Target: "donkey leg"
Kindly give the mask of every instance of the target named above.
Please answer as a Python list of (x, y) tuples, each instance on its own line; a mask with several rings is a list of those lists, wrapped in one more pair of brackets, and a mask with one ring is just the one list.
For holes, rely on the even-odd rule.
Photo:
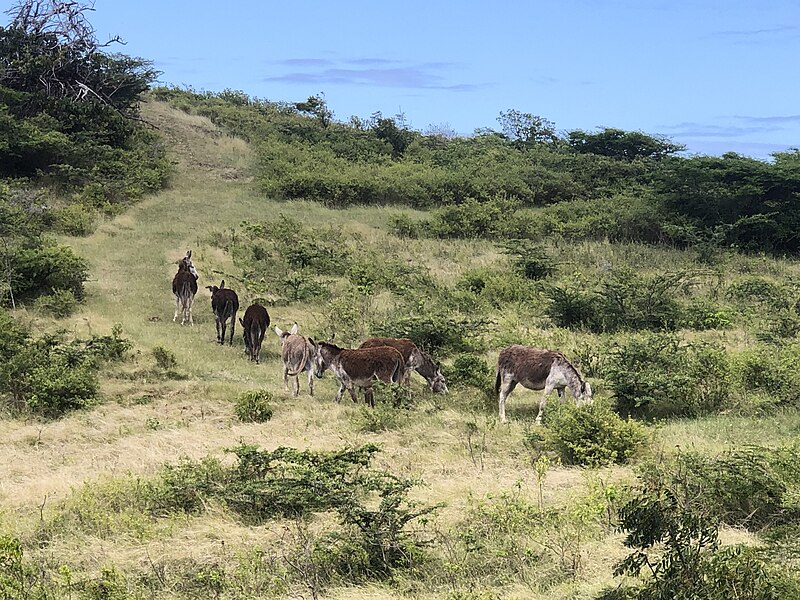
[(285, 391), (289, 392), (288, 379), (288, 369), (285, 365), (283, 373), (283, 376)]
[(235, 321), (236, 323), (235, 312), (232, 316), (231, 321), (231, 330), (230, 334), (229, 345), (232, 346), (234, 336), (235, 328)]
[(547, 385), (544, 390), (542, 397), (539, 404), (539, 410), (535, 422), (537, 424), (541, 424), (544, 408), (546, 404), (548, 395), (551, 393), (554, 388), (550, 385)]
[(314, 379), (313, 370), (309, 369), (308, 372), (308, 383), (310, 394), (313, 398), (314, 392)]
[(299, 379), (299, 375), (295, 375), (293, 379), (293, 396), (297, 397), (298, 395), (299, 397), (300, 386)]
[(219, 318), (215, 318), (215, 323), (217, 335), (217, 342), (220, 343), (220, 332), (221, 326)]
[(517, 385), (517, 381), (513, 379), (509, 379), (503, 378), (498, 401), (499, 417), (501, 423), (506, 423), (507, 421), (505, 413), (505, 403), (507, 398)]
[(181, 302), (180, 303), (180, 299), (176, 294), (176, 306), (174, 315), (173, 320), (173, 322), (175, 322), (177, 318), (179, 309)]
[(188, 317), (189, 323), (193, 328), (193, 320), (192, 311), (194, 298), (193, 296), (189, 298), (188, 303)]
[(355, 386), (352, 382), (347, 388), (348, 391), (351, 397), (353, 402), (356, 403), (358, 402), (357, 395), (355, 390)]
[(340, 404), (342, 397), (345, 390), (345, 384), (342, 382), (338, 391), (337, 392), (335, 399), (336, 402)]

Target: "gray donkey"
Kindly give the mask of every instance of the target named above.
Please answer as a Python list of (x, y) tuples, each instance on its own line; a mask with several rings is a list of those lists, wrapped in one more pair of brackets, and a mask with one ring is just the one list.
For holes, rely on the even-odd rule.
[(308, 338), (297, 333), (299, 327), (295, 322), (289, 332), (283, 331), (277, 325), (273, 328), (281, 341), (282, 351), (284, 382), (286, 390), (288, 391), (288, 376), (294, 377), (293, 395), (298, 397), (300, 387), (298, 375), (304, 371), (308, 372), (308, 383), (310, 395), (314, 396), (313, 375), (313, 361), (316, 351), (315, 345)]

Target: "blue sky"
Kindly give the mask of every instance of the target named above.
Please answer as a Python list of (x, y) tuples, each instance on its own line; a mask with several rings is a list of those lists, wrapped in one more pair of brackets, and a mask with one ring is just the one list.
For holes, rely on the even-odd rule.
[[(800, 3), (795, 0), (583, 0), (438, 2), (434, 0), (395, 2), (341, 0), (293, 2), (218, 0), (97, 0), (89, 17), (101, 42), (116, 34), (127, 42), (120, 52), (149, 59), (163, 72), (160, 82), (204, 90), (236, 89), (270, 101), (299, 101), (321, 92), (338, 120), (347, 121), (351, 115), (366, 117), (378, 110), (388, 117), (402, 112), (411, 127), (424, 131), (436, 126), (467, 135), (482, 127), (499, 129), (498, 113), (512, 108), (550, 119), (560, 131), (613, 127), (665, 135), (687, 146), (691, 153), (712, 154), (734, 151), (759, 158), (800, 145)], [(0, 0), (0, 9), (5, 10), (16, 2)]]

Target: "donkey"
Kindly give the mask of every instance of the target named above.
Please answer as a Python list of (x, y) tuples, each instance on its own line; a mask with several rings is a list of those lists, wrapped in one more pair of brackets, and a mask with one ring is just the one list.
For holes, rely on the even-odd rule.
[(375, 380), (380, 380), (386, 383), (398, 383), (405, 377), (406, 363), (401, 353), (396, 349), (386, 346), (372, 348), (344, 349), (329, 342), (321, 342), (315, 346), (314, 369), (316, 377), (321, 378), (326, 368), (330, 368), (339, 381), (340, 386), (335, 399), (339, 403), (346, 388), (353, 401), (357, 403), (356, 386), (364, 389), (365, 400), (370, 406), (374, 406), (372, 387)]
[(518, 345), (512, 345), (500, 351), (494, 392), (499, 393), (499, 417), (501, 422), (506, 423), (505, 408), (505, 400), (518, 383), (531, 390), (545, 390), (539, 404), (539, 410), (536, 419), (536, 424), (540, 424), (547, 397), (553, 389), (557, 390), (559, 398), (563, 398), (565, 388), (569, 388), (577, 404), (592, 403), (592, 392), (590, 384), (583, 379), (575, 367), (559, 352)]
[(261, 347), (265, 333), (270, 323), (270, 318), (266, 308), (256, 302), (246, 309), (243, 319), (239, 317), (239, 321), (243, 329), (244, 342), (246, 351), (251, 361), (260, 362), (260, 355)]
[(181, 324), (182, 326), (187, 319), (192, 327), (193, 325), (192, 310), (194, 299), (198, 289), (197, 281), (198, 274), (191, 260), (192, 251), (190, 249), (184, 258), (178, 260), (178, 271), (175, 275), (172, 282), (172, 291), (176, 298), (176, 307), (173, 322), (175, 322), (180, 309), (182, 317)]
[(215, 320), (218, 343), (224, 345), (227, 323), (230, 318), (231, 329), (229, 343), (232, 347), (232, 341), (234, 336), (236, 317), (236, 313), (239, 308), (239, 302), (237, 294), (231, 288), (226, 288), (224, 279), (219, 286), (205, 286), (212, 294), (211, 298), (212, 310), (215, 316)]
[(313, 376), (313, 359), (317, 348), (310, 339), (297, 333), (298, 329), (297, 323), (294, 323), (290, 331), (283, 331), (276, 325), (274, 329), (280, 339), (282, 348), (282, 357), (284, 365), (284, 384), (288, 392), (288, 376), (294, 377), (293, 396), (299, 396), (299, 374), (304, 371), (308, 371), (308, 383), (310, 394), (313, 398), (314, 393)]
[(370, 348), (384, 346), (392, 347), (399, 351), (405, 360), (406, 371), (405, 384), (409, 384), (411, 371), (415, 370), (426, 379), (432, 392), (446, 394), (448, 390), (445, 379), (439, 367), (433, 360), (430, 355), (420, 350), (412, 340), (405, 338), (395, 338), (378, 337), (366, 339), (359, 348)]

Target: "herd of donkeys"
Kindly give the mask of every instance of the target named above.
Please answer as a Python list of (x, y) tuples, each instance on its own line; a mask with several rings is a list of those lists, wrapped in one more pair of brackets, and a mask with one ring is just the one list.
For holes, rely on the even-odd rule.
[[(284, 382), (287, 388), (289, 376), (293, 377), (293, 395), (298, 396), (300, 387), (299, 375), (307, 372), (309, 392), (313, 396), (314, 375), (320, 379), (328, 368), (341, 383), (335, 399), (338, 403), (347, 389), (353, 401), (357, 402), (356, 387), (363, 389), (366, 402), (374, 406), (372, 387), (375, 381), (408, 384), (411, 372), (415, 371), (425, 378), (431, 392), (447, 394), (448, 388), (440, 367), (429, 354), (419, 348), (410, 339), (378, 337), (367, 339), (356, 349), (341, 348), (330, 341), (317, 341), (299, 334), (296, 322), (288, 332), (275, 325), (274, 330), (281, 341)], [(500, 350), (495, 383), (500, 420), (506, 423), (505, 400), (518, 383), (531, 390), (543, 390), (536, 422), (540, 423), (548, 395), (555, 389), (561, 398), (567, 387), (578, 404), (592, 401), (591, 385), (580, 374), (574, 365), (560, 352), (515, 344)], [(198, 274), (192, 262), (190, 250), (178, 263), (178, 270), (173, 279), (172, 288), (177, 302), (173, 323), (181, 312), (181, 322), (193, 325), (192, 307), (198, 288)], [(224, 344), (229, 321), (230, 325), (229, 342), (232, 346), (239, 303), (237, 293), (222, 284), (209, 286), (218, 342)], [(271, 321), (265, 306), (255, 303), (248, 307), (239, 322), (242, 327), (246, 352), (251, 360), (259, 362), (262, 341)]]

